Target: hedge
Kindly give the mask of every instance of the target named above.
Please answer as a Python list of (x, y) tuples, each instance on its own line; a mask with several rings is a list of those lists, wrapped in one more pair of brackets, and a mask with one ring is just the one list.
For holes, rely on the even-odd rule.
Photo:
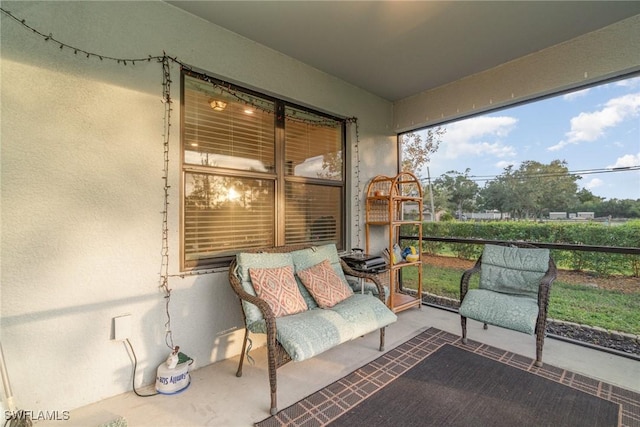
[[(640, 248), (640, 220), (635, 220), (618, 225), (609, 225), (592, 222), (543, 222), (521, 221), (460, 222), (456, 221), (442, 222), (423, 222), (423, 236), (440, 237), (474, 238), (489, 240), (523, 241), (545, 243), (585, 244), (583, 245)], [(592, 272), (599, 275), (610, 276), (619, 274), (640, 277), (640, 255), (582, 251), (559, 250), (553, 249), (552, 255), (557, 264), (567, 269)], [(476, 259), (481, 253), (482, 245), (423, 241), (423, 252), (431, 254), (453, 254), (462, 259)], [(403, 226), (402, 235), (416, 235), (418, 230), (414, 227)]]

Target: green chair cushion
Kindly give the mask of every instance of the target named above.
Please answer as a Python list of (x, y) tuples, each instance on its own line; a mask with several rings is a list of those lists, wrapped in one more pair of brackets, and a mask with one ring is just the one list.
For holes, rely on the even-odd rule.
[(397, 317), (378, 297), (370, 294), (355, 293), (355, 294), (333, 307), (332, 310), (336, 312), (350, 323), (353, 327), (354, 334), (353, 338), (361, 336), (386, 326), (396, 321)]
[(334, 310), (317, 308), (305, 312), (276, 319), (277, 334), (276, 338), (294, 361), (300, 361), (310, 358), (354, 337), (353, 325), (347, 321)]
[(466, 295), (459, 309), (459, 314), (464, 317), (476, 320), (481, 322), (530, 334), (534, 334), (538, 313), (539, 311), (537, 301), (527, 296), (515, 295), (495, 292), (482, 289), (470, 289)]
[[(369, 295), (355, 294), (330, 309), (315, 308), (302, 313), (281, 317), (276, 319), (277, 334), (276, 338), (294, 361), (300, 361), (310, 358), (344, 342), (354, 339), (386, 326), (396, 321), (398, 317), (390, 310), (376, 297)], [(265, 321), (251, 324), (250, 331), (254, 333), (266, 333)]]
[(522, 248), (494, 245), (485, 245), (482, 256), (482, 263), (480, 277), (480, 288), (508, 294), (523, 295), (536, 299), (541, 278), (543, 277), (548, 269), (549, 255), (549, 249), (529, 248)]

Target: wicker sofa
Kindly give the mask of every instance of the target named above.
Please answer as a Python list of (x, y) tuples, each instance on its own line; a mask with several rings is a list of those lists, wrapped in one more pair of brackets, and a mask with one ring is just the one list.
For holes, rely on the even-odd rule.
[[(288, 246), (265, 248), (237, 254), (229, 269), (229, 280), (232, 288), (239, 298), (244, 316), (245, 332), (241, 357), (236, 375), (241, 377), (244, 358), (250, 333), (263, 333), (267, 335), (268, 367), (271, 397), (270, 414), (277, 413), (277, 369), (288, 362), (306, 360), (344, 342), (355, 339), (378, 329), (380, 333), (380, 351), (384, 350), (385, 327), (397, 320), (396, 316), (385, 304), (385, 289), (376, 276), (354, 271), (341, 260), (334, 244), (318, 246)], [(274, 307), (275, 301), (258, 296), (266, 288), (262, 285), (258, 286), (258, 274), (266, 271), (282, 273), (288, 270), (295, 272), (294, 282), (307, 307), (296, 313), (276, 316), (281, 307)], [(339, 303), (328, 307), (323, 295), (301, 278), (307, 279), (310, 271), (318, 271), (322, 266), (326, 267), (323, 275), (335, 280), (337, 287), (348, 286), (345, 275), (367, 279), (375, 284), (378, 293), (357, 293), (350, 288)], [(287, 280), (274, 279), (269, 282), (270, 289), (292, 285), (287, 275)]]

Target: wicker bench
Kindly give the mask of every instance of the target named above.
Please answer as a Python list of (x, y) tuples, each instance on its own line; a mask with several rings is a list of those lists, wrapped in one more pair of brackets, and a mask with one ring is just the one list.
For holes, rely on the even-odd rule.
[[(240, 300), (245, 324), (245, 334), (242, 351), (236, 376), (241, 377), (250, 332), (267, 334), (268, 367), (271, 397), (270, 414), (277, 413), (277, 369), (290, 361), (302, 361), (310, 358), (342, 343), (362, 336), (378, 329), (380, 333), (380, 351), (384, 350), (385, 327), (397, 320), (396, 316), (385, 304), (385, 289), (376, 276), (351, 270), (339, 257), (334, 244), (318, 246), (287, 246), (266, 248), (240, 253), (231, 264), (229, 271), (230, 284)], [(297, 313), (275, 316), (282, 307), (274, 307), (273, 297), (264, 294), (266, 287), (272, 291), (281, 286), (285, 292), (293, 286), (297, 288), (306, 306)], [(316, 287), (308, 274), (322, 272), (313, 279), (328, 276), (339, 287), (343, 285), (349, 288), (341, 301), (332, 306), (328, 306), (324, 295), (319, 293), (324, 289), (322, 285)], [(375, 296), (371, 293), (356, 293), (349, 287), (345, 275), (367, 279), (375, 284), (377, 291)], [(262, 274), (284, 274), (271, 280), (263, 279), (268, 285), (260, 284)], [(287, 271), (293, 271), (295, 277), (289, 278)], [(291, 296), (286, 296), (287, 304)]]

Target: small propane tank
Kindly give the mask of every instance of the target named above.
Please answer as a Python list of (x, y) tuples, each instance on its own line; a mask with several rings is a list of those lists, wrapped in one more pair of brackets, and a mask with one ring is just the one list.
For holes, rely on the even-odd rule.
[(193, 359), (180, 352), (177, 345), (167, 358), (165, 362), (158, 366), (156, 380), (156, 389), (158, 393), (167, 395), (176, 394), (186, 389), (190, 384), (190, 376), (189, 372), (190, 368), (193, 363)]

